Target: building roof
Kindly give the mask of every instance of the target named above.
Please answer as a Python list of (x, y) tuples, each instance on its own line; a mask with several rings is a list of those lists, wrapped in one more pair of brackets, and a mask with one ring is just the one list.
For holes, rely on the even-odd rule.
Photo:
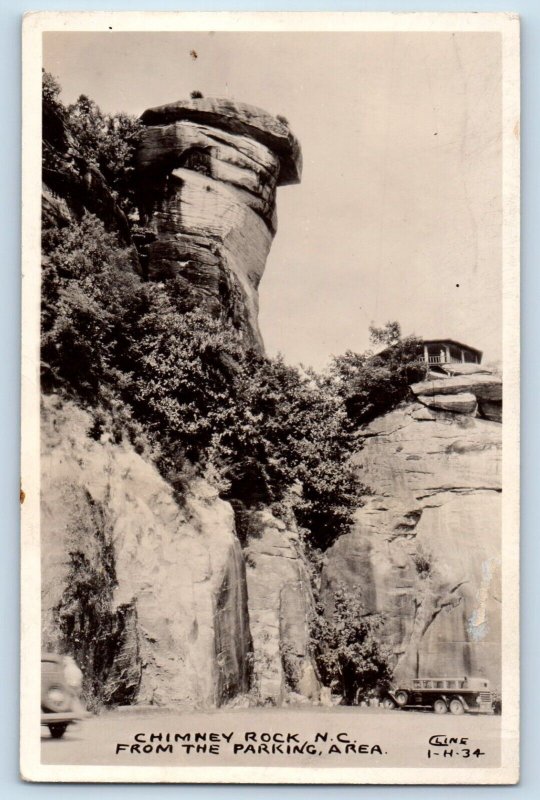
[(478, 354), (482, 356), (482, 351), (469, 345), (460, 342), (454, 339), (446, 338), (426, 338), (422, 337), (423, 344), (451, 344), (459, 347), (462, 349), (468, 350)]

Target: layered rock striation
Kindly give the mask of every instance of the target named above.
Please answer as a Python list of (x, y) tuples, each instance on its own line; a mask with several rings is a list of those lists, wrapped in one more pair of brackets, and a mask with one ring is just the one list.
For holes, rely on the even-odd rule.
[(474, 364), (442, 364), (437, 367), (437, 371), (430, 370), (425, 380), (411, 385), (411, 391), (422, 404), (431, 408), (469, 414), (499, 422), (502, 422), (502, 379), (496, 371)]
[(245, 335), (247, 344), (263, 350), (258, 324), (258, 288), (277, 226), (276, 209), (276, 190), (278, 186), (300, 182), (302, 164), (300, 146), (283, 118), (275, 118), (258, 108), (229, 100), (202, 98), (179, 102), (145, 111), (141, 118), (144, 124), (137, 156), (138, 192), (142, 230), (138, 235), (138, 243), (145, 272), (150, 279), (175, 278), (194, 305), (205, 307), (213, 314), (227, 316)]

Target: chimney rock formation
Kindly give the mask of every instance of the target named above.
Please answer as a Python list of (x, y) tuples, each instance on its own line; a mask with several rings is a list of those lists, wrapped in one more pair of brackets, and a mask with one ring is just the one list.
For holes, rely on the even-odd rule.
[(144, 124), (137, 156), (141, 221), (144, 228), (138, 243), (143, 255), (143, 266), (149, 278), (161, 280), (173, 277), (180, 281), (189, 303), (230, 319), (246, 338), (246, 343), (262, 350), (263, 346), (258, 326), (258, 288), (277, 226), (275, 200), (277, 186), (298, 183), (301, 176), (301, 153), (299, 144), (284, 120), (255, 107), (225, 99), (199, 98), (146, 110), (141, 117)]

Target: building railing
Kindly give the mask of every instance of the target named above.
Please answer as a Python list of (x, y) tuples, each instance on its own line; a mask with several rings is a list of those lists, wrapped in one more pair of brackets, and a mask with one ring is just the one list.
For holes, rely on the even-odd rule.
[(462, 360), (451, 356), (449, 358), (445, 355), (429, 355), (426, 362), (426, 358), (423, 355), (419, 357), (419, 361), (424, 363), (433, 364), (456, 363), (462, 363)]

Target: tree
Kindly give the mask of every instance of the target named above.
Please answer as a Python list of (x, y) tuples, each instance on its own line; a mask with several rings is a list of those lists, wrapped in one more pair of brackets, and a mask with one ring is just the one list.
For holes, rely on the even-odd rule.
[[(325, 549), (341, 534), (348, 530), (354, 511), (360, 503), (362, 486), (350, 461), (353, 441), (346, 425), (346, 414), (342, 398), (335, 392), (332, 382), (310, 370), (304, 370), (286, 365), (282, 357), (270, 360), (252, 353), (241, 365), (237, 391), (237, 419), (240, 425), (224, 435), (224, 441), (235, 455), (230, 491), (247, 503), (246, 489), (253, 480), (253, 455), (257, 458), (266, 489), (266, 502), (280, 502), (293, 485), (297, 488), (292, 509), (300, 526), (309, 529), (309, 542), (312, 547)], [(243, 476), (244, 464), (250, 468)]]
[(360, 598), (352, 590), (342, 585), (334, 592), (334, 608), (331, 615), (326, 616), (320, 607), (312, 627), (311, 636), (314, 655), (324, 685), (329, 686), (337, 693), (341, 695), (343, 704), (352, 706), (371, 694), (384, 691), (389, 685), (392, 675), (392, 651), (381, 643), (385, 622), (384, 615), (376, 613), (367, 613)]
[(387, 322), (385, 326), (379, 328), (369, 325), (370, 341), (374, 344), (385, 344), (388, 346), (398, 343), (401, 339), (401, 325), (397, 321)]
[(175, 303), (176, 291), (164, 284), (146, 283), (141, 288), (139, 314), (130, 330), (125, 333), (127, 341), (126, 362), (123, 369), (130, 377), (123, 395), (125, 402), (131, 405), (137, 418), (145, 425), (152, 440), (159, 443), (161, 455), (158, 465), (165, 476), (180, 492), (182, 488), (181, 464), (186, 458), (204, 468), (210, 450), (215, 448), (215, 440), (239, 425), (235, 393), (237, 364), (243, 355), (241, 337), (231, 326), (200, 309), (182, 313)]
[(59, 98), (61, 87), (59, 83), (55, 77), (44, 69), (42, 69), (42, 92), (44, 104), (60, 104)]

